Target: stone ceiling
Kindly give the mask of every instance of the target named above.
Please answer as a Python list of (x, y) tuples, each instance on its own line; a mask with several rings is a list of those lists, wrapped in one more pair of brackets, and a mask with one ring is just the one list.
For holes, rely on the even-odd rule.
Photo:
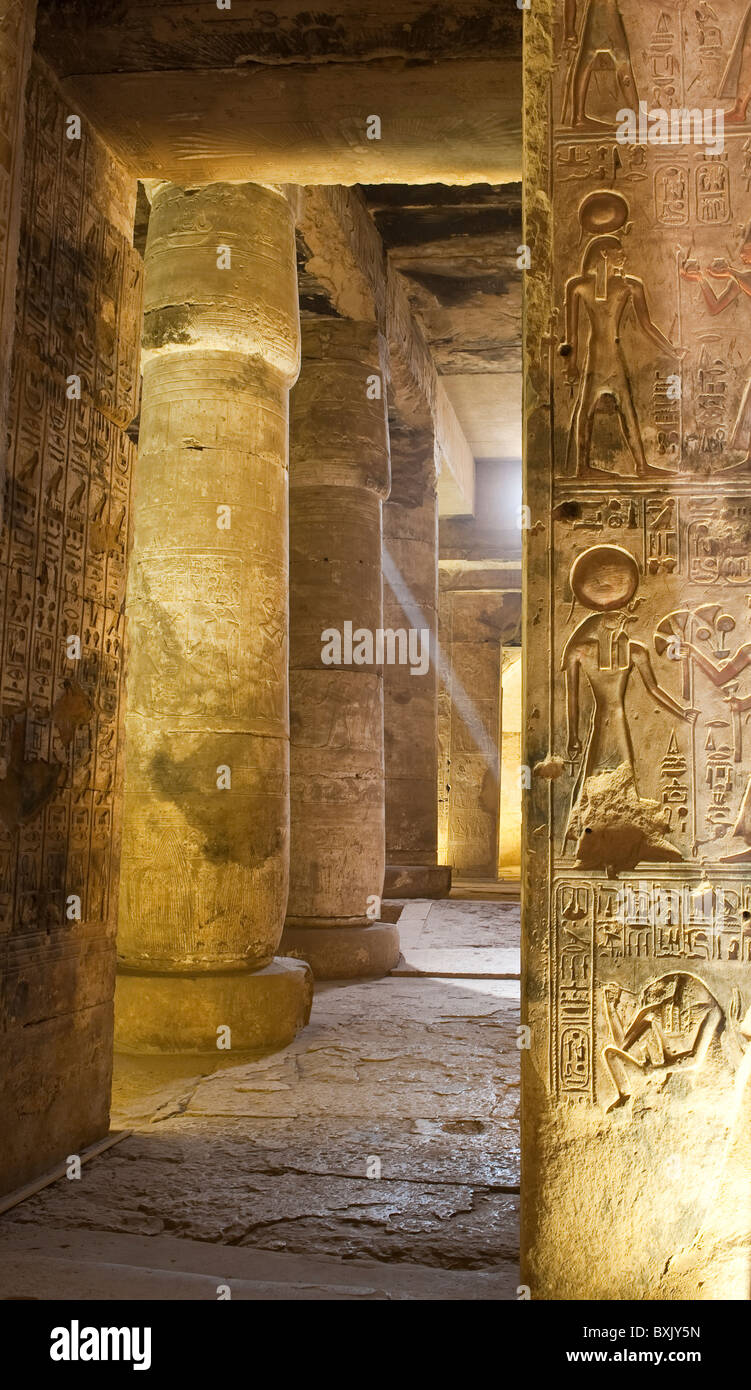
[[(74, 108), (83, 111), (134, 175), (199, 183), (220, 178), (308, 185), (358, 185), (431, 352), (440, 380), (466, 440), (467, 455), (512, 479), (508, 496), (517, 505), (514, 477), (519, 470), (521, 401), (521, 273), (515, 265), (521, 233), (521, 103), (521, 11), (507, 0), (382, 0), (370, 9), (357, 0), (338, 0), (324, 11), (304, 10), (296, 0), (232, 0), (231, 10), (197, 0), (38, 0), (38, 47), (60, 78)], [(303, 241), (298, 250), (302, 312), (326, 312), (326, 296), (305, 269), (310, 255)], [(383, 127), (379, 141), (366, 138), (366, 117), (379, 112)]]
[(462, 187), (385, 185), (365, 187), (363, 191), (391, 262), (402, 275), (414, 314), (423, 330), (444, 385), (476, 460), (519, 460), (521, 456), (521, 273), (515, 262), (521, 238), (521, 185), (513, 184)]
[[(521, 11), (507, 0), (380, 0), (369, 8), (359, 0), (333, 0), (324, 11), (310, 11), (294, 0), (232, 0), (231, 8), (220, 9), (210, 0), (39, 0), (37, 42), (76, 106), (88, 116), (115, 153), (135, 175), (201, 183), (221, 179), (308, 185), (374, 182), (501, 182), (519, 176), (521, 153)], [(366, 127), (372, 114), (381, 120), (380, 138), (370, 138)]]

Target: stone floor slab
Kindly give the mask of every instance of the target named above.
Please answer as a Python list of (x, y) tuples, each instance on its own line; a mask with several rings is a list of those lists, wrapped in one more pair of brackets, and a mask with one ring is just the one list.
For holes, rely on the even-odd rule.
[[(518, 982), (484, 977), (440, 978), (422, 975), (318, 986), (310, 1025), (284, 1050), (269, 1056), (219, 1054), (214, 1058), (117, 1057), (113, 1125), (134, 1130), (129, 1138), (85, 1167), (80, 1181), (62, 1180), (12, 1210), (0, 1224), (0, 1235), (18, 1279), (24, 1239), (35, 1238), (39, 1287), (75, 1288), (75, 1272), (66, 1254), (45, 1245), (49, 1230), (95, 1241), (103, 1288), (130, 1290), (141, 1276), (154, 1297), (208, 1297), (209, 1277), (237, 1250), (329, 1262), (335, 1271), (304, 1289), (295, 1275), (293, 1298), (318, 1297), (320, 1286), (347, 1290), (352, 1262), (375, 1262), (386, 1271), (367, 1297), (515, 1297), (518, 1242)], [(440, 967), (448, 939), (474, 942), (456, 950), (482, 967), (494, 952), (507, 957), (512, 926), (498, 904), (437, 902), (411, 920), (433, 944), (418, 949)], [(462, 1274), (464, 1293), (394, 1292), (392, 1270)], [(170, 1239), (184, 1252), (196, 1245), (215, 1248), (206, 1267), (185, 1264), (172, 1273), (148, 1254)], [(278, 1298), (286, 1277), (244, 1272), (242, 1298)], [(123, 1241), (142, 1241), (132, 1272), (121, 1270)], [(92, 1289), (91, 1259), (80, 1264), (81, 1289)]]

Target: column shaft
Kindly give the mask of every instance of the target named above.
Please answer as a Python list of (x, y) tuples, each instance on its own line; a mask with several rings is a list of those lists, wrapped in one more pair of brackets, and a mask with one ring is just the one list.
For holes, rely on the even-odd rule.
[(435, 442), (432, 430), (391, 425), (392, 489), (384, 508), (384, 628), (413, 635), (412, 653), (418, 660), (389, 662), (384, 668), (384, 713), (386, 788), (386, 858), (385, 896), (445, 897), (450, 889), (451, 869), (437, 864), (438, 670), (437, 618), (438, 588), (438, 514)]
[[(16, 291), (21, 209), (21, 192), (27, 81), (34, 37), (36, 0), (0, 0), (0, 70), (3, 74), (3, 97), (0, 109), (0, 149), (2, 156), (0, 167), (0, 420), (5, 421), (9, 403), (13, 341), (16, 321)], [(8, 432), (4, 425), (0, 430), (0, 517), (4, 506)]]
[(297, 962), (273, 961), (284, 919), (289, 864), (287, 641), (287, 396), (298, 369), (299, 346), (292, 216), (281, 194), (253, 185), (215, 185), (194, 191), (163, 184), (154, 191), (146, 255), (145, 357), (139, 471), (129, 605), (128, 751), (119, 950), (118, 1036), (122, 1046), (170, 1050), (214, 1048), (217, 1027), (230, 1026), (232, 1047), (285, 1044), (303, 1022), (309, 1005), (307, 973)]
[[(397, 929), (379, 921), (385, 857), (383, 721), (383, 679), (373, 643), (382, 624), (381, 503), (389, 488), (389, 447), (383, 388), (382, 345), (373, 324), (326, 320), (303, 325), (303, 370), (292, 399), (290, 558), (291, 643), (290, 660), (291, 728), (291, 879), (284, 947), (310, 961), (317, 978), (336, 978), (381, 974), (395, 964), (399, 953)], [(327, 664), (325, 652), (334, 632), (342, 636), (341, 660)], [(347, 632), (352, 633), (354, 653), (347, 652)]]
[[(751, 1237), (749, 1151), (751, 900), (751, 648), (748, 625), (751, 570), (751, 305), (749, 301), (748, 161), (751, 31), (746, 0), (729, 0), (713, 38), (718, 57), (709, 63), (707, 30), (672, 12), (595, 0), (585, 5), (541, 2), (525, 16), (525, 241), (531, 250), (525, 297), (525, 678), (522, 998), (529, 1043), (522, 1056), (522, 1279), (534, 1299), (747, 1300)], [(675, 74), (676, 100), (659, 79), (656, 72)], [(642, 143), (637, 122), (649, 106), (649, 136)]]

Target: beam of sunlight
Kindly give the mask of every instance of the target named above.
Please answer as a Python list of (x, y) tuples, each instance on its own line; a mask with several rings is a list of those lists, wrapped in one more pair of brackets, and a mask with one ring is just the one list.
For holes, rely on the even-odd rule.
[[(442, 651), (436, 631), (432, 636), (431, 649), (431, 665), (437, 669), (440, 681), (450, 694), (452, 702), (466, 726), (494, 778), (498, 781), (499, 751), (496, 743), (485, 727), (474, 705)], [(382, 552), (383, 575), (396, 600), (401, 607), (410, 626), (417, 629), (429, 629), (430, 625), (389, 551), (384, 544)]]

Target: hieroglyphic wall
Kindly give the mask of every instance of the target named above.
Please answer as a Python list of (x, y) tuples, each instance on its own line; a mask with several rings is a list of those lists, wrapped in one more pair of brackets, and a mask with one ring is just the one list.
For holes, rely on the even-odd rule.
[[(533, 1038), (525, 1074), (525, 1276), (535, 1297), (622, 1297), (749, 1296), (739, 1292), (751, 1247), (747, 1192), (730, 1182), (728, 1165), (748, 1129), (744, 1079), (751, 1062), (751, 436), (751, 126), (745, 111), (751, 87), (751, 12), (742, 0), (687, 5), (677, 0), (566, 0), (526, 16), (527, 232), (533, 260), (527, 283), (526, 497), (529, 506), (526, 712), (527, 760), (534, 774), (526, 806), (525, 994)], [(615, 113), (642, 100), (651, 108), (725, 110), (724, 148), (688, 143), (618, 143)], [(724, 1240), (734, 1241), (735, 1261), (713, 1258)]]
[[(66, 138), (68, 107), (43, 67), (34, 64), (28, 93), (16, 331), (10, 409), (10, 446), (5, 521), (0, 541), (0, 616), (2, 623), (2, 690), (0, 696), (0, 1026), (4, 1034), (3, 1187), (12, 1187), (106, 1131), (111, 1053), (120, 807), (123, 772), (121, 716), (125, 590), (133, 446), (123, 429), (136, 414), (142, 263), (130, 244), (135, 189), (83, 122), (80, 140)], [(80, 637), (81, 659), (67, 657), (67, 637)], [(71, 897), (80, 899), (80, 921), (75, 918)]]
[[(36, 0), (3, 0), (0, 4), (0, 69), (2, 76), (0, 87), (0, 417), (5, 418), (9, 397), (11, 357), (15, 322), (15, 300), (25, 104), (25, 93), (33, 40)], [(7, 435), (4, 426), (0, 431), (0, 486), (5, 482)]]

